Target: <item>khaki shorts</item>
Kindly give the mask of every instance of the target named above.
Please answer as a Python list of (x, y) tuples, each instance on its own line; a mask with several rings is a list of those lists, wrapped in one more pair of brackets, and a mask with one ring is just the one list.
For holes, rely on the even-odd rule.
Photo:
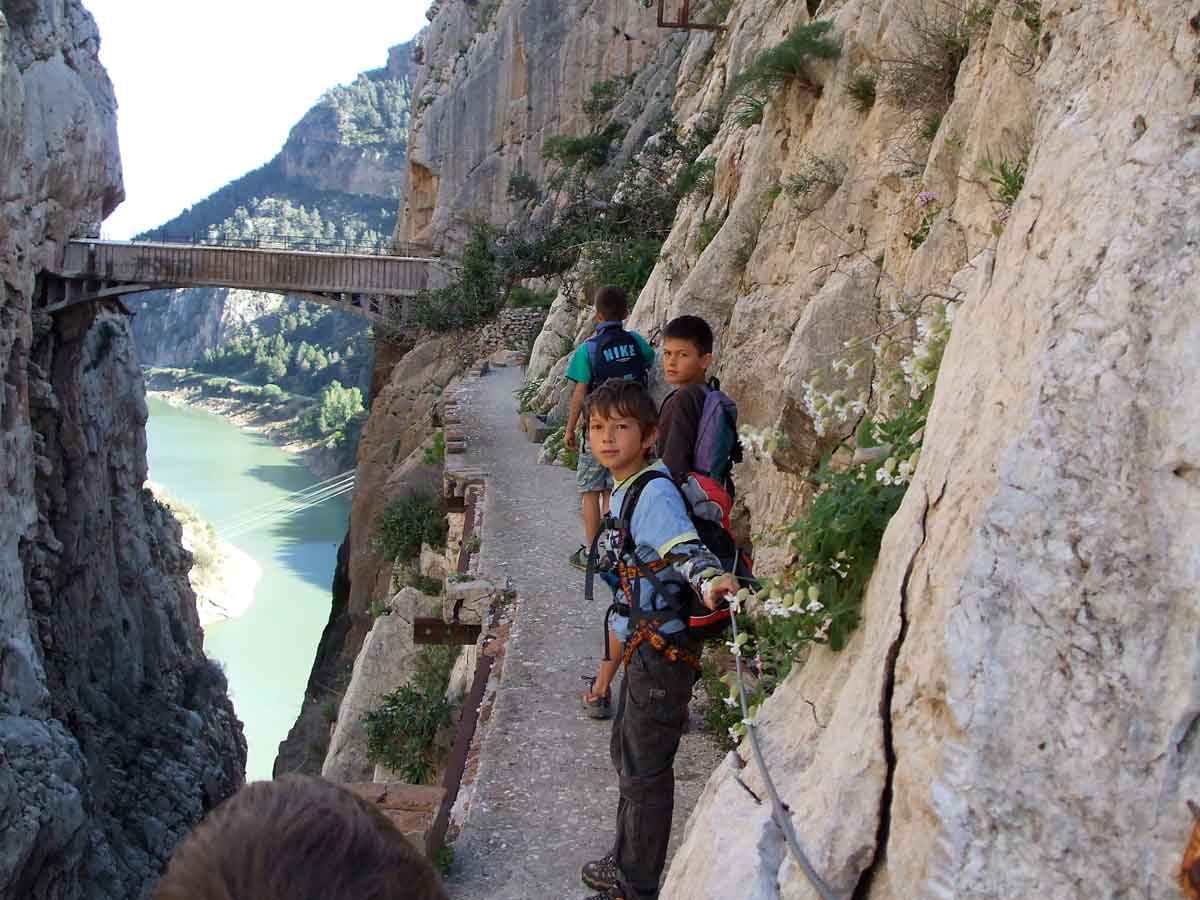
[(586, 445), (580, 450), (577, 468), (577, 485), (580, 493), (610, 491), (613, 486), (613, 479), (608, 470), (601, 466), (591, 453)]

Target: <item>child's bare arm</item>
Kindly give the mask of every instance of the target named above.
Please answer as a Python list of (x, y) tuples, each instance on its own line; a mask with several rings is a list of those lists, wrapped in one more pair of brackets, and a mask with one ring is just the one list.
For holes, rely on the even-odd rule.
[(582, 382), (576, 382), (570, 401), (570, 409), (564, 437), (564, 444), (566, 448), (572, 450), (576, 449), (576, 429), (583, 405), (587, 395), (587, 385)]

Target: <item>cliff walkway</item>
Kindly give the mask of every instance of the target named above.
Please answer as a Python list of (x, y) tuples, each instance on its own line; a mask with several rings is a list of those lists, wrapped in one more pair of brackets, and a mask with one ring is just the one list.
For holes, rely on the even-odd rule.
[[(605, 854), (611, 844), (618, 796), (616, 777), (608, 757), (609, 723), (583, 718), (579, 705), (583, 674), (593, 674), (602, 651), (602, 621), (607, 598), (590, 608), (583, 602), (583, 576), (565, 561), (579, 543), (581, 529), (574, 472), (536, 464), (537, 449), (517, 426), (513, 393), (521, 383), (518, 369), (501, 367), (482, 380), (463, 403), (468, 437), (467, 462), (489, 471), (483, 520), (480, 572), (502, 583), (507, 575), (520, 600), (491, 719), (484, 727), (481, 761), (464, 830), (454, 845), (455, 863), (446, 888), (456, 900), (516, 900), (581, 897), (591, 893), (580, 883), (579, 869), (583, 862)], [(722, 754), (694, 715), (691, 730), (685, 735), (676, 762), (676, 804), (671, 853), (677, 845), (690, 812)]]
[(319, 302), (371, 320), (403, 324), (408, 318), (413, 300), (421, 291), (441, 284), (442, 261), (419, 247), (395, 247), (403, 255), (305, 250), (267, 246), (233, 246), (179, 242), (119, 242), (96, 239), (81, 239), (69, 241), (59, 270), (42, 277), (39, 302), (46, 312), (54, 313), (84, 303), (145, 291), (191, 287), (238, 288), (286, 294)]

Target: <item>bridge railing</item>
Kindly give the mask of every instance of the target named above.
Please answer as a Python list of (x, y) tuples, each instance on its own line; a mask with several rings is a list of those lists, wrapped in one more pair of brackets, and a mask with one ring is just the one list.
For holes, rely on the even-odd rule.
[[(273, 250), (283, 250), (353, 255), (401, 256), (429, 258), (439, 256), (430, 245), (407, 242), (394, 242), (390, 240), (365, 243), (281, 234), (262, 234), (248, 237), (216, 236), (195, 233), (186, 235), (160, 231), (141, 235), (128, 242)], [(94, 235), (75, 236), (73, 240), (86, 240)], [(114, 239), (101, 235), (97, 239), (107, 241)]]

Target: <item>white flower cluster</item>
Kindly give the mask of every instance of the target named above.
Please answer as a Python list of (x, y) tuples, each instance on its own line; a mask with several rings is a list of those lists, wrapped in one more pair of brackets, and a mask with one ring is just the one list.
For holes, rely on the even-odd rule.
[[(848, 422), (865, 411), (867, 398), (864, 392), (854, 397), (850, 397), (845, 390), (840, 389), (827, 393), (821, 391), (815, 379), (803, 383), (803, 403), (812, 421), (817, 435), (824, 436), (831, 427)], [(833, 365), (834, 371), (839, 371), (839, 364), (844, 367), (848, 377), (852, 378), (857, 370), (857, 364), (850, 364), (838, 359)]]
[(909, 482), (918, 462), (920, 453), (919, 448), (910, 455), (907, 459), (899, 460), (895, 456), (891, 456), (876, 470), (875, 475), (876, 480), (886, 485), (903, 485)]
[(756, 429), (748, 425), (742, 425), (739, 429), (739, 435), (744, 449), (753, 451), (756, 456), (770, 455), (780, 448), (787, 446), (787, 438), (780, 429), (772, 427)]
[(912, 397), (917, 398), (935, 382), (945, 347), (950, 335), (955, 315), (955, 307), (950, 304), (940, 304), (930, 315), (920, 317), (917, 321), (917, 341), (913, 344), (912, 352), (901, 361), (900, 365)]

